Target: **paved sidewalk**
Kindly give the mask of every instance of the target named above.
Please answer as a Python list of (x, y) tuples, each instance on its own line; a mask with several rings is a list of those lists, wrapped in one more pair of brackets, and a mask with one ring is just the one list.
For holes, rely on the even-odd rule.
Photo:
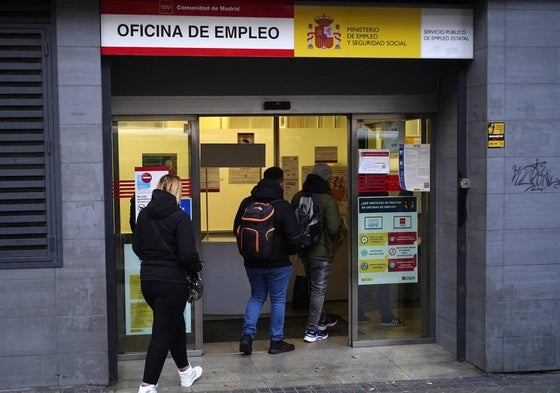
[[(158, 387), (158, 393), (217, 392), (242, 393), (334, 393), (379, 392), (501, 393), (560, 393), (560, 371), (536, 373), (486, 374), (467, 362), (457, 362), (453, 355), (436, 344), (421, 344), (360, 348), (351, 348), (346, 345), (343, 338), (332, 337), (327, 340), (310, 344), (299, 340), (288, 340), (296, 345), (296, 351), (275, 355), (267, 354), (268, 342), (255, 342), (253, 355), (247, 356), (237, 353), (238, 343), (229, 343), (230, 350), (225, 351), (223, 346), (218, 350), (209, 345), (205, 349), (205, 356), (191, 357), (191, 364), (203, 367), (204, 373), (191, 388), (181, 388), (176, 369), (171, 359), (167, 360)], [(14, 390), (0, 390), (3, 393), (23, 392), (60, 393), (136, 393), (142, 376), (144, 360), (127, 360), (119, 362), (119, 381), (110, 386), (84, 386)]]

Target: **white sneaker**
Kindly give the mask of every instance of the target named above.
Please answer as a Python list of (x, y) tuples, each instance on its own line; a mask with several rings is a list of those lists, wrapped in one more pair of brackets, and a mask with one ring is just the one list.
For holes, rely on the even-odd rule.
[(157, 385), (156, 385), (151, 384), (146, 386), (140, 385), (138, 392), (139, 393), (157, 393)]
[(181, 386), (186, 387), (190, 387), (202, 374), (202, 369), (199, 365), (194, 367), (190, 366), (187, 370), (183, 371), (178, 370), (178, 373), (180, 377), (181, 381)]

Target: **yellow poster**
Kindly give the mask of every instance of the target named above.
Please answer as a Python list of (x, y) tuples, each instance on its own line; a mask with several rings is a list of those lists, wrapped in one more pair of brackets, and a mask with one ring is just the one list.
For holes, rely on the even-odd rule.
[(396, 8), (356, 7), (313, 6), (296, 6), (294, 16), (295, 33), (294, 37), (295, 57), (351, 57), (374, 58), (421, 58), (421, 9)]
[(488, 148), (505, 148), (505, 122), (488, 122)]
[(133, 300), (142, 300), (143, 302), (143, 296), (141, 292), (140, 274), (131, 274), (129, 277), (130, 282), (129, 280), (130, 299)]
[(132, 302), (130, 305), (131, 314), (130, 325), (130, 331), (133, 333), (149, 334), (151, 330), (153, 319), (152, 311), (148, 304), (144, 302)]

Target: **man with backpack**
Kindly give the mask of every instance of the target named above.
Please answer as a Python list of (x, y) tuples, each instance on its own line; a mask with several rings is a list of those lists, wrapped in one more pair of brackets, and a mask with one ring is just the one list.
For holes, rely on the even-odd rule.
[[(328, 164), (320, 163), (313, 166), (312, 172), (308, 175), (303, 184), (302, 190), (297, 192), (292, 199), (292, 203), (300, 223), (307, 228), (299, 227), (302, 234), (299, 253), (304, 265), (310, 291), (309, 311), (307, 325), (303, 341), (310, 342), (325, 340), (328, 336), (326, 329), (335, 325), (338, 320), (323, 312), (323, 306), (333, 259), (342, 237), (343, 227), (336, 200), (331, 193), (329, 182), (333, 172)], [(310, 203), (316, 210), (316, 214), (308, 215), (306, 219), (303, 210), (309, 210)], [(314, 229), (315, 219), (308, 217), (316, 215), (318, 220), (318, 230)]]
[(271, 167), (264, 171), (264, 176), (252, 190), (250, 195), (241, 202), (234, 221), (233, 229), (236, 236), (240, 253), (243, 257), (244, 264), (251, 289), (251, 295), (246, 306), (240, 341), (240, 352), (248, 355), (252, 353), (252, 343), (257, 330), (257, 323), (263, 305), (269, 295), (271, 303), (270, 326), (270, 354), (277, 354), (294, 350), (295, 346), (284, 341), (284, 323), (287, 292), (293, 269), (289, 255), (297, 253), (299, 234), (299, 228), (293, 207), (283, 197), (283, 170), (278, 167)]

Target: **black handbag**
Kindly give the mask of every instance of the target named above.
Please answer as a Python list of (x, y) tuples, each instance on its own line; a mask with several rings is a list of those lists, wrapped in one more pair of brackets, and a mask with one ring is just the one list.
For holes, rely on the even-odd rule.
[[(188, 302), (193, 302), (198, 300), (202, 297), (204, 288), (202, 278), (200, 272), (193, 274), (188, 273), (186, 276), (189, 291), (188, 298)], [(165, 246), (170, 253), (175, 256), (175, 254), (162, 236), (159, 229), (152, 218), (150, 216), (150, 220), (156, 234), (159, 239)]]
[(297, 272), (298, 269), (296, 267), (296, 275), (294, 283), (292, 301), (292, 309), (297, 310), (309, 310), (309, 289), (307, 279), (307, 277), (303, 275), (299, 275)]
[(198, 300), (202, 297), (204, 288), (202, 278), (199, 271), (195, 275), (187, 274), (187, 280), (189, 291), (189, 302), (193, 302)]

